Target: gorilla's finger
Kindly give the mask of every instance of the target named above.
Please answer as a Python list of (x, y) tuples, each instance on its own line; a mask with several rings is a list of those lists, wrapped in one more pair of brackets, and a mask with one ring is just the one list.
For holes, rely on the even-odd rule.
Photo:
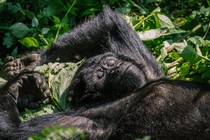
[(2, 67), (3, 70), (9, 67), (14, 67), (14, 62), (13, 61), (11, 62), (5, 63)]
[(43, 101), (41, 102), (44, 104), (50, 103), (49, 102), (49, 98), (48, 98)]
[(15, 58), (11, 56), (7, 56), (4, 60), (4, 63), (6, 63), (10, 61), (13, 61), (14, 59)]
[(15, 71), (17, 70), (17, 68), (12, 66), (10, 66), (3, 70), (4, 72)]
[(44, 97), (46, 98), (50, 97), (50, 92), (49, 88), (47, 89), (43, 92)]
[(7, 76), (5, 77), (14, 77), (15, 75), (16, 74), (12, 71), (10, 71), (6, 74)]
[(26, 74), (23, 75), (19, 78), (22, 79), (25, 86), (28, 85), (30, 85), (31, 81), (28, 76), (29, 75), (24, 75)]

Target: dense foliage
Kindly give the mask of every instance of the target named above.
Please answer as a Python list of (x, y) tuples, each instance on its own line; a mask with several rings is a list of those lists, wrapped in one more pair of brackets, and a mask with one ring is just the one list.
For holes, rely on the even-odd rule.
[(69, 140), (71, 139), (72, 140), (81, 138), (79, 139), (84, 140), (85, 140), (85, 136), (83, 132), (80, 130), (70, 127), (52, 126), (53, 127), (48, 127), (44, 129), (41, 133), (41, 135), (33, 135), (29, 138), (27, 139), (30, 140)]
[[(60, 35), (70, 30), (75, 26), (85, 20), (96, 15), (104, 6), (108, 5), (124, 15), (129, 24), (136, 30), (140, 37), (152, 52), (163, 67), (168, 77), (172, 79), (182, 79), (209, 83), (210, 75), (210, 35), (209, 31), (210, 25), (210, 4), (209, 0), (176, 0), (172, 1), (168, 0), (110, 0), (107, 1), (103, 0), (81, 0), (26, 0), (28, 1), (21, 0), (17, 1), (11, 0), (0, 0), (0, 43), (0, 66), (3, 62), (3, 60), (6, 56), (11, 55), (17, 57), (33, 50), (48, 48), (53, 41)], [(31, 117), (38, 116), (45, 113), (50, 113), (54, 111), (59, 111), (68, 108), (65, 100), (65, 92), (77, 67), (81, 62), (77, 64), (68, 63), (62, 64), (50, 64), (37, 68), (37, 71), (44, 73), (48, 81), (50, 87), (52, 91), (52, 104), (44, 107), (36, 113), (26, 110), (26, 113), (22, 114), (24, 120), (30, 119)], [(73, 72), (66, 76), (66, 71), (70, 71), (69, 70)], [(59, 131), (55, 133), (61, 133)]]

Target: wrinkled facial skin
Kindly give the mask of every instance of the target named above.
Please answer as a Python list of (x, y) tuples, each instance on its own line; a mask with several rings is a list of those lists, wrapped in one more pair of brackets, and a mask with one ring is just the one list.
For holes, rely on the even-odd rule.
[(92, 106), (104, 103), (108, 101), (112, 101), (119, 98), (124, 96), (137, 89), (145, 84), (145, 80), (141, 76), (143, 72), (142, 68), (137, 67), (136, 65), (130, 62), (124, 61), (110, 54), (106, 55), (98, 56), (89, 60), (87, 60), (83, 67), (79, 70), (72, 82), (71, 90), (69, 96), (69, 100), (72, 105), (77, 106), (81, 106), (88, 105)]

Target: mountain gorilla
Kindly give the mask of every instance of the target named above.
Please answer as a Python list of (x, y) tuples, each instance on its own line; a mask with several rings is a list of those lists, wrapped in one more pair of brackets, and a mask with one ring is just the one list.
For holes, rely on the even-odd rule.
[[(122, 17), (108, 8), (106, 8), (97, 17), (86, 22), (60, 37), (57, 41), (52, 44), (52, 47), (44, 52), (37, 52), (15, 60), (8, 58), (6, 63), (3, 67), (3, 73), (8, 77), (13, 77), (17, 75), (14, 79), (9, 81), (1, 90), (0, 101), (0, 137), (6, 139), (25, 139), (33, 133), (39, 133), (41, 129), (47, 126), (57, 125), (62, 126), (72, 126), (80, 129), (84, 131), (86, 135), (86, 139), (129, 139), (140, 138), (146, 135), (150, 135), (154, 139), (210, 139), (210, 89), (208, 85), (202, 85), (180, 81), (171, 81), (164, 78), (163, 71), (157, 63), (152, 55), (140, 40), (138, 36), (132, 28), (124, 21)], [(23, 107), (37, 107), (37, 101), (46, 101), (49, 96), (49, 90), (43, 77), (37, 73), (31, 72), (35, 66), (54, 61), (63, 62), (75, 60), (79, 57), (87, 57), (86, 61), (79, 69), (73, 79), (70, 89), (68, 99), (73, 106), (71, 110), (38, 117), (24, 123), (21, 123), (18, 117), (18, 112), (19, 106)], [(31, 87), (30, 93), (28, 87)]]

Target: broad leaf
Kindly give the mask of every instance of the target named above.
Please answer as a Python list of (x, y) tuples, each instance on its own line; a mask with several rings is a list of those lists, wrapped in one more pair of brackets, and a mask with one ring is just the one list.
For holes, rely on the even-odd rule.
[(34, 16), (32, 20), (32, 24), (31, 22), (32, 27), (38, 27), (39, 23), (38, 19)]
[(159, 38), (159, 37), (168, 35), (177, 34), (186, 33), (186, 31), (182, 30), (171, 29), (165, 28), (159, 28), (157, 29), (153, 29), (142, 32), (139, 32), (138, 34), (141, 40), (146, 41), (153, 40)]
[[(205, 72), (201, 75), (201, 78), (206, 79), (210, 79), (210, 70), (209, 70)], [(208, 69), (210, 69), (209, 67)]]
[(179, 73), (181, 76), (185, 76), (189, 73), (190, 69), (190, 63), (188, 62), (184, 62), (186, 63), (183, 63), (180, 69)]
[(5, 32), (5, 35), (3, 39), (3, 46), (4, 44), (7, 48), (11, 48), (13, 44), (13, 38), (11, 34), (12, 33), (7, 32), (6, 34)]
[(42, 34), (46, 34), (51, 30), (49, 28), (42, 28)]
[[(43, 73), (48, 80), (49, 86), (51, 90), (52, 94), (53, 99), (54, 98), (53, 102), (55, 102), (54, 104), (60, 105), (59, 106), (59, 108), (63, 110), (64, 110), (70, 107), (69, 106), (66, 99), (67, 97), (69, 85), (71, 84), (71, 81), (75, 73), (80, 65), (83, 61), (83, 59), (81, 62), (77, 63), (52, 63), (46, 64), (42, 66), (36, 67), (36, 69), (35, 70), (41, 73)], [(57, 105), (56, 107), (58, 107)]]
[(16, 23), (11, 26), (10, 29), (13, 35), (18, 38), (23, 38), (30, 30), (26, 25), (20, 22), (18, 23)]
[(35, 47), (39, 47), (39, 43), (38, 42), (35, 38), (31, 37), (28, 37), (18, 40), (20, 43), (28, 48)]
[(172, 22), (168, 17), (164, 15), (159, 13), (158, 15), (157, 13), (157, 16), (159, 19), (160, 26), (163, 28), (164, 27), (171, 28), (175, 28), (175, 27)]

